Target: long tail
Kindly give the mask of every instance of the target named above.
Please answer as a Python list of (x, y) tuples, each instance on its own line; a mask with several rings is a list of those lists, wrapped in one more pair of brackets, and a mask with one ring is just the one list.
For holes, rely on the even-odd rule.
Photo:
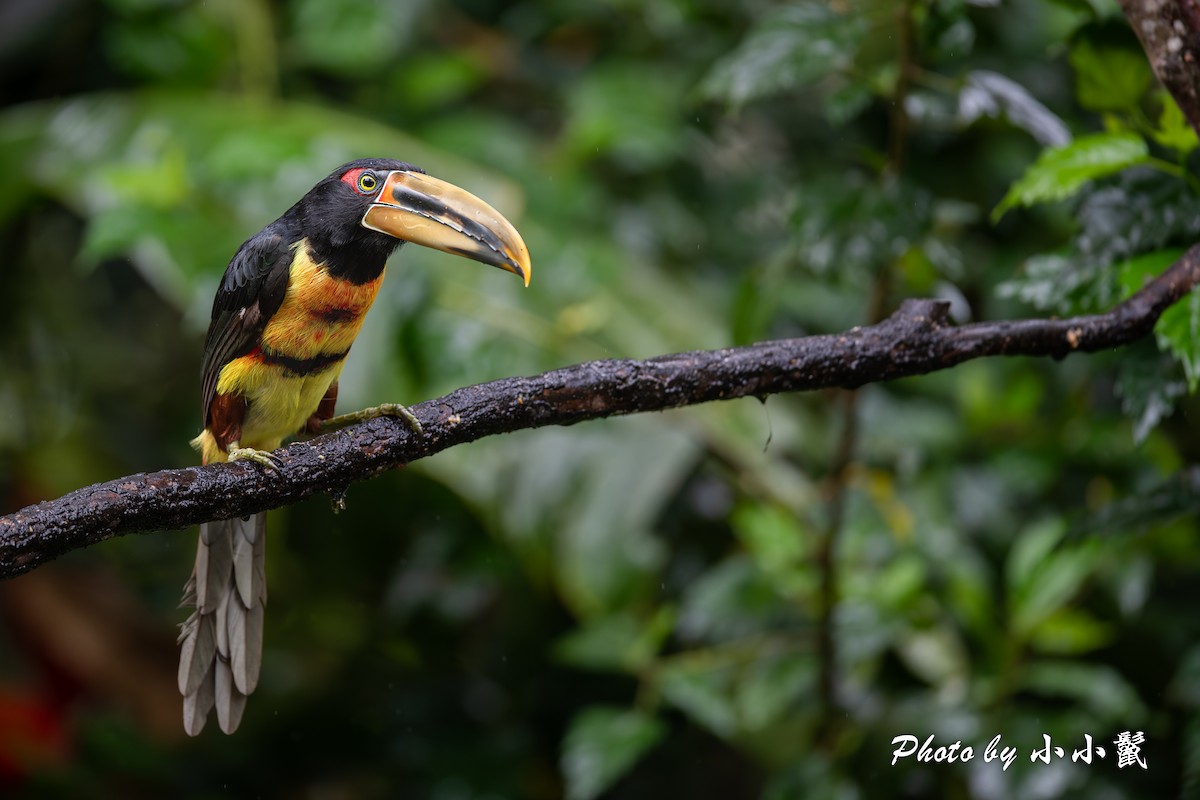
[(209, 712), (215, 705), (220, 728), (227, 734), (234, 733), (240, 722), (247, 698), (257, 685), (261, 663), (263, 616), (267, 596), (265, 577), (265, 512), (248, 517), (211, 522), (201, 525), (195, 568), (185, 587), (182, 604), (196, 609), (180, 629), (181, 654), (178, 680), (183, 699), (184, 728), (191, 737), (200, 734)]

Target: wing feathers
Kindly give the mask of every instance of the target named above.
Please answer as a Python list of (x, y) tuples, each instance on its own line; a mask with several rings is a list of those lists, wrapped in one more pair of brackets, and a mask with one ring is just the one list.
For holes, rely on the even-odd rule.
[(291, 245), (300, 238), (298, 227), (294, 232), (283, 218), (244, 243), (230, 262), (214, 299), (211, 321), (205, 343), (202, 371), (202, 417), (207, 428), (209, 409), (215, 395), (220, 371), (228, 362), (249, 352), (258, 342), (267, 322), (282, 304), (287, 289), (289, 270), (296, 251)]

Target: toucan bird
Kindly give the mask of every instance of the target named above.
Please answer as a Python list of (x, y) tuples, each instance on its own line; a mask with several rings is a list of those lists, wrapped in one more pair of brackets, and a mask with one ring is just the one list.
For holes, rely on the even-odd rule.
[[(428, 175), (412, 164), (386, 159), (365, 159), (344, 164), (318, 183), (279, 218), (242, 244), (227, 267), (214, 301), (202, 362), (202, 433), (192, 441), (206, 463), (246, 459), (274, 468), (271, 452), (289, 435), (326, 428), (333, 419), (339, 372), (381, 284), (389, 254), (406, 241), (456, 254), (515, 273), (528, 285), (531, 274), (530, 256), (517, 230), (490, 205), (462, 189)], [(185, 588), (183, 604), (196, 609), (181, 627), (179, 680), (186, 733), (197, 736), (215, 705), (220, 729), (232, 734), (258, 681), (265, 601), (265, 512), (251, 517), (210, 522), (201, 526), (195, 568)], [(402, 406), (388, 406), (373, 412), (399, 414), (416, 423)]]

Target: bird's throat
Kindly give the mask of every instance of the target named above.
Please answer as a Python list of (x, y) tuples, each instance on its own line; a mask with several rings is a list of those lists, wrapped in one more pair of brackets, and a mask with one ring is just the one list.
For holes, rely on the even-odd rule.
[(298, 248), (304, 250), (307, 261), (322, 265), (327, 272), (338, 279), (353, 285), (363, 285), (375, 282), (383, 272), (388, 258), (400, 243), (395, 240), (372, 233), (369, 238), (339, 247), (324, 245), (312, 239), (305, 240)]

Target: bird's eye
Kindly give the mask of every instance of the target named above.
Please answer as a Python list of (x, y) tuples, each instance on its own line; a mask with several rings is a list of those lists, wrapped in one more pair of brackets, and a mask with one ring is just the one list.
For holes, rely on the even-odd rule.
[(369, 172), (363, 172), (358, 179), (358, 189), (364, 193), (369, 193), (375, 190), (378, 186), (378, 181), (375, 175)]

